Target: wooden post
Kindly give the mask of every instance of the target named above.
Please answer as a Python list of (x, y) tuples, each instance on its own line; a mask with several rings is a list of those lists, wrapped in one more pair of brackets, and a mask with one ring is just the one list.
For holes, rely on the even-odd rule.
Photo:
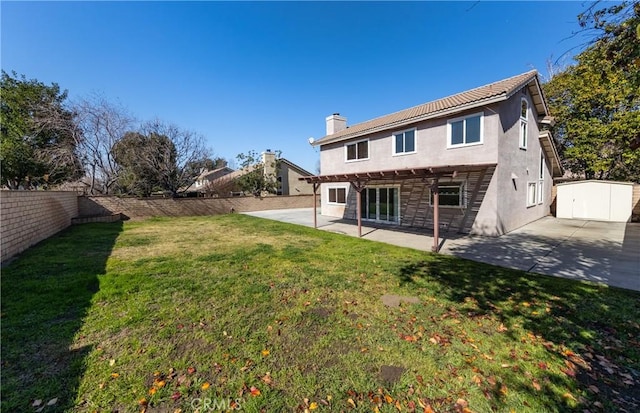
[(361, 237), (362, 235), (361, 213), (361, 212), (361, 189), (357, 191), (357, 197), (356, 195), (357, 201), (357, 211), (358, 231), (358, 237)]
[(361, 214), (362, 216), (361, 205), (361, 193), (364, 188), (364, 184), (363, 186), (360, 182), (350, 182), (351, 185), (356, 192), (357, 211), (358, 233), (358, 237), (362, 237), (362, 221)]
[(431, 189), (433, 193), (433, 221), (434, 227), (433, 232), (434, 242), (432, 248), (433, 252), (439, 252), (439, 194), (438, 177), (436, 177), (433, 182)]
[(313, 216), (314, 228), (317, 228), (317, 189), (319, 188), (320, 184), (321, 183), (313, 183)]

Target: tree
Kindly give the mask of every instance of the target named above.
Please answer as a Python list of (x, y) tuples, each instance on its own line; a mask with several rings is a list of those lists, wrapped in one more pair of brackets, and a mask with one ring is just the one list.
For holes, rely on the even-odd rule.
[(195, 171), (194, 165), (204, 165), (208, 156), (208, 151), (204, 146), (204, 142), (202, 137), (190, 131), (156, 120), (143, 125), (141, 132), (131, 132), (115, 143), (112, 149), (112, 155), (119, 168), (118, 177), (118, 187), (121, 192), (133, 194), (140, 196), (147, 196), (156, 191), (163, 191), (175, 196), (182, 192), (193, 183), (199, 174), (199, 170)]
[[(557, 139), (565, 168), (588, 179), (603, 179), (640, 181), (640, 154), (632, 149), (633, 142), (640, 137), (640, 83), (638, 78), (640, 59), (638, 45), (640, 41), (635, 32), (639, 19), (640, 7), (636, 1), (632, 6), (607, 8), (601, 11), (590, 9), (590, 18), (580, 15), (581, 23), (591, 21), (595, 29), (602, 31), (601, 36), (576, 57), (576, 63), (555, 75), (544, 87), (550, 110), (556, 121), (553, 132)], [(626, 16), (619, 15), (626, 11)]]
[[(173, 146), (174, 154), (173, 158), (166, 156), (160, 158), (166, 162), (158, 166), (161, 172), (162, 189), (169, 192), (174, 196), (186, 190), (189, 186), (195, 182), (200, 172), (192, 167), (195, 164), (204, 164), (210, 157), (210, 150), (205, 145), (204, 137), (190, 130), (184, 129), (172, 124), (166, 123), (157, 119), (144, 124), (142, 128), (142, 132), (149, 136), (153, 135), (165, 137)], [(162, 146), (162, 151), (169, 151), (169, 146)]]
[(73, 104), (73, 110), (76, 115), (76, 122), (83, 136), (79, 148), (85, 169), (91, 180), (90, 193), (94, 194), (99, 186), (99, 192), (107, 194), (112, 192), (112, 188), (118, 179), (119, 167), (114, 158), (111, 150), (118, 141), (123, 138), (127, 131), (133, 130), (135, 119), (126, 109), (119, 105), (108, 102), (102, 95), (95, 94), (85, 98), (80, 99)]
[(264, 193), (276, 193), (278, 188), (277, 175), (280, 165), (279, 159), (282, 151), (278, 151), (271, 153), (273, 161), (267, 158), (266, 165), (256, 151), (250, 151), (245, 154), (240, 154), (236, 157), (241, 169), (248, 172), (237, 178), (237, 185), (243, 192), (252, 194), (255, 196), (260, 196)]
[(81, 136), (74, 123), (74, 113), (66, 108), (67, 91), (61, 91), (59, 86), (54, 83), (48, 86), (34, 79), (28, 80), (23, 74), (20, 78), (14, 71), (11, 75), (2, 70), (0, 85), (1, 95), (0, 99), (0, 172), (3, 182), (11, 189), (45, 186), (58, 183), (81, 176), (82, 167), (76, 150)]

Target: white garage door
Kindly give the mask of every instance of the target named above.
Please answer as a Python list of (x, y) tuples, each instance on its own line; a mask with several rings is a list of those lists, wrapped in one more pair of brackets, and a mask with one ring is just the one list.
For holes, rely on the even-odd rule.
[(600, 181), (583, 181), (561, 184), (557, 186), (557, 218), (584, 219), (602, 221), (627, 222), (631, 217), (633, 184), (627, 183)]

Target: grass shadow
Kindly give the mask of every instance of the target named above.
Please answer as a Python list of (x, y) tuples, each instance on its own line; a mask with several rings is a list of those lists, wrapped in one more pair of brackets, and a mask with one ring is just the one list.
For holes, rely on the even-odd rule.
[[(589, 396), (595, 405), (615, 410), (633, 411), (640, 407), (640, 343), (637, 339), (640, 335), (640, 293), (586, 282), (578, 282), (554, 277), (531, 274), (436, 254), (425, 260), (410, 262), (395, 271), (403, 284), (426, 287), (434, 294), (460, 306), (471, 300), (475, 304), (472, 316), (483, 315), (494, 317), (505, 326), (504, 334), (510, 335), (514, 342), (525, 340), (545, 347), (551, 356), (568, 367), (564, 372), (547, 372), (550, 383), (575, 382), (576, 388)], [(524, 385), (515, 375), (507, 385), (522, 392), (529, 392), (533, 398), (540, 394), (531, 387)], [(551, 397), (548, 407), (549, 411), (557, 410), (567, 400), (557, 400), (557, 405)], [(593, 384), (597, 391), (588, 390)]]
[(91, 350), (90, 346), (75, 346), (76, 337), (94, 295), (100, 288), (99, 276), (105, 273), (106, 262), (122, 229), (122, 222), (86, 224), (73, 226), (27, 250), (2, 270), (1, 286), (2, 332), (1, 355), (1, 406), (3, 411), (65, 411), (74, 408), (79, 382), (85, 370), (85, 358)]

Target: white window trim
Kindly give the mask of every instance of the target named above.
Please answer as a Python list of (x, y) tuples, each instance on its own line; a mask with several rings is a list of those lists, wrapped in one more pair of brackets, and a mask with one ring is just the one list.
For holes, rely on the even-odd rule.
[[(484, 111), (475, 113), (450, 119), (447, 120), (447, 149), (473, 146), (482, 145), (484, 141)], [(460, 144), (452, 144), (451, 124), (469, 118), (478, 117), (476, 116), (480, 116), (480, 138), (479, 142), (466, 143), (464, 142)], [(464, 138), (466, 141), (466, 124), (465, 122), (464, 131)]]
[[(415, 128), (411, 128), (393, 132), (391, 135), (392, 151), (392, 156), (400, 156), (409, 155), (417, 153), (417, 128), (413, 127)], [(397, 134), (403, 134), (409, 131), (414, 131), (414, 150), (410, 152), (396, 152), (396, 145), (395, 138)]]
[[(439, 204), (439, 208), (451, 208), (456, 209), (467, 208), (466, 190), (465, 192), (466, 186), (466, 181), (459, 182), (461, 181), (457, 181), (455, 182), (448, 182), (439, 184), (439, 188), (446, 187), (460, 187), (460, 204), (456, 206), (452, 205), (445, 205)], [(432, 193), (431, 189), (429, 187), (429, 206), (433, 207)]]
[[(528, 143), (529, 127), (528, 122), (530, 105), (528, 100), (524, 96), (521, 100), (519, 110), (520, 115), (518, 124), (519, 130), (518, 128), (519, 138), (519, 148), (527, 151)], [(526, 113), (526, 117), (521, 117), (522, 102), (525, 102), (527, 106)], [(524, 143), (523, 145), (522, 126), (523, 122), (526, 126), (526, 130), (524, 138)]]
[(539, 167), (537, 195), (537, 204), (544, 204), (544, 182), (546, 159), (545, 161), (544, 153), (542, 148), (540, 148), (539, 155)]
[[(371, 149), (369, 139), (363, 139), (353, 142), (348, 142), (344, 144), (344, 156), (345, 162), (356, 162), (369, 160), (370, 156), (370, 151)], [(357, 144), (365, 141), (367, 142), (368, 154), (367, 158), (361, 158), (353, 159), (351, 160), (347, 159), (348, 154), (348, 150), (347, 147), (351, 145), (356, 145), (356, 151), (357, 149)]]
[[(538, 205), (538, 183), (539, 181), (535, 180), (537, 181), (527, 181), (526, 192), (525, 190), (526, 196), (526, 204), (527, 208), (533, 207), (537, 205)], [(530, 202), (529, 195), (529, 189), (530, 185), (534, 187), (534, 198), (533, 203)]]
[[(328, 186), (327, 189), (327, 204), (332, 205), (338, 205), (343, 206), (347, 204), (348, 192), (348, 187), (344, 186)], [(344, 203), (338, 202), (334, 202), (330, 201), (330, 198), (329, 193), (331, 189), (335, 189), (336, 191), (339, 189), (344, 189), (345, 191), (345, 201)], [(336, 193), (336, 199), (338, 199), (337, 192)]]

